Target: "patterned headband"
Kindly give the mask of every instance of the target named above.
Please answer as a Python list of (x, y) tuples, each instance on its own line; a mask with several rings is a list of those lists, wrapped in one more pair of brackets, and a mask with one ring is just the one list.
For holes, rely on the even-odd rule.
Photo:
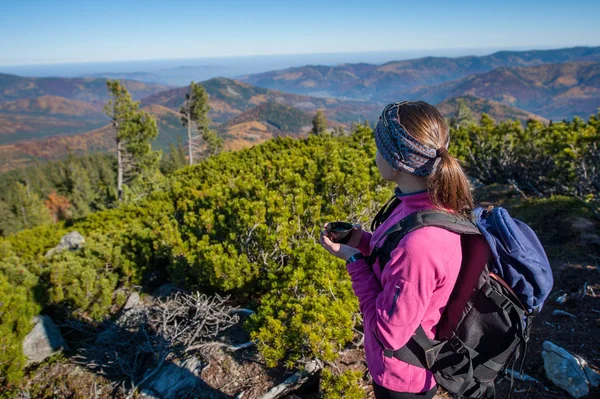
[(399, 121), (398, 116), (398, 108), (408, 102), (404, 101), (390, 104), (386, 106), (375, 128), (375, 138), (377, 148), (383, 157), (394, 169), (403, 171), (418, 176), (428, 176), (434, 171), (439, 161), (439, 158), (442, 153), (447, 151), (447, 145), (437, 150), (431, 148), (421, 143), (409, 133)]

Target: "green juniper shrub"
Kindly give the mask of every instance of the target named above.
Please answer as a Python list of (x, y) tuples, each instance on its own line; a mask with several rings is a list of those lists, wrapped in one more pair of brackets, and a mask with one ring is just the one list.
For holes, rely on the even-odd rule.
[(320, 389), (323, 399), (362, 399), (366, 397), (365, 392), (361, 387), (363, 375), (364, 374), (360, 371), (347, 370), (340, 374), (336, 374), (326, 367), (321, 374)]

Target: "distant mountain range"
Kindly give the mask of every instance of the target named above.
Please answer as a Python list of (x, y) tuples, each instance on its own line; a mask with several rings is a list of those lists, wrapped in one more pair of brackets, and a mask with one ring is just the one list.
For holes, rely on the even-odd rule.
[[(343, 123), (347, 123), (369, 119), (373, 119), (379, 110), (379, 106), (373, 103), (327, 98), (311, 97), (262, 88), (238, 81), (225, 78), (214, 78), (201, 83), (209, 95), (210, 110), (209, 115), (213, 122), (220, 124), (266, 102), (275, 102), (292, 106), (300, 110), (314, 114), (317, 109), (323, 108), (328, 110), (328, 116), (333, 120)], [(144, 98), (141, 103), (143, 105), (158, 104), (178, 111), (188, 89), (187, 87), (183, 87), (169, 90)]]
[(570, 119), (574, 116), (586, 118), (591, 114), (596, 112), (600, 106), (600, 62), (568, 62), (560, 64), (548, 64), (535, 67), (523, 68), (499, 68), (486, 73), (471, 76), (442, 84), (417, 87), (410, 90), (399, 92), (396, 97), (412, 100), (421, 99), (429, 102), (436, 103), (455, 96), (471, 95), (492, 100), (535, 113), (549, 119), (557, 120)]
[[(278, 135), (302, 136), (311, 128), (311, 120), (318, 109), (323, 109), (332, 127), (340, 125), (348, 126), (353, 122), (376, 121), (385, 103), (397, 100), (424, 100), (436, 105), (445, 116), (452, 117), (461, 98), (470, 109), (477, 120), (483, 111), (497, 120), (516, 119), (524, 122), (533, 118), (545, 123), (549, 120), (571, 119), (574, 115), (586, 118), (600, 108), (600, 47), (580, 47), (568, 49), (518, 52), (499, 52), (488, 56), (451, 58), (435, 57), (389, 62), (382, 65), (363, 64), (348, 64), (336, 66), (307, 66), (244, 76), (242, 81), (216, 77), (202, 82), (209, 95), (211, 126), (224, 138), (227, 149), (236, 149), (255, 144)], [(35, 160), (52, 159), (66, 155), (67, 147), (76, 152), (113, 150), (114, 141), (102, 108), (109, 98), (105, 77), (83, 78), (31, 78), (0, 74), (0, 171), (31, 163)], [(186, 131), (180, 122), (179, 111), (188, 87), (177, 88), (125, 79), (124, 84), (145, 109), (156, 116), (160, 134), (152, 146), (165, 149), (179, 137), (186, 141)], [(138, 77), (151, 78), (149, 74), (141, 73), (113, 77)]]
[(484, 73), (500, 67), (530, 67), (550, 63), (560, 63), (572, 61), (600, 61), (600, 47), (577, 47), (556, 50), (504, 51), (485, 56), (469, 56), (453, 58), (443, 57), (428, 57), (410, 60), (388, 62), (382, 65), (366, 64), (346, 64), (335, 66), (305, 66), (243, 76), (238, 79), (257, 86), (301, 94), (347, 98), (384, 102), (398, 100), (397, 93), (409, 90), (415, 87), (442, 83), (466, 77), (470, 75)]
[[(0, 101), (8, 101), (26, 98), (34, 98), (48, 95), (62, 97), (67, 99), (91, 102), (104, 102), (109, 99), (109, 95), (106, 84), (106, 79), (102, 78), (64, 78), (56, 77), (40, 78), (22, 77), (14, 75), (0, 74)], [(169, 86), (147, 83), (131, 80), (124, 80), (122, 81), (134, 99), (139, 99), (169, 89)]]

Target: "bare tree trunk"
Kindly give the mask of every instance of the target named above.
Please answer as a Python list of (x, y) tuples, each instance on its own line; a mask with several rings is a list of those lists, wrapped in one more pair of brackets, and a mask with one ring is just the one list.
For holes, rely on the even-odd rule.
[(189, 165), (193, 165), (193, 161), (192, 142), (192, 135), (191, 118), (189, 110), (189, 106), (188, 104), (187, 115), (186, 113), (188, 124), (187, 122), (188, 138), (188, 149), (189, 161)]
[(187, 119), (188, 137), (188, 145), (189, 161), (189, 165), (193, 165), (193, 151), (192, 146), (193, 148), (192, 137), (192, 127), (191, 110), (194, 100), (194, 94), (192, 85), (190, 83), (190, 92), (188, 100), (186, 103), (186, 115)]
[(117, 150), (118, 172), (118, 200), (122, 202), (122, 195), (123, 175), (123, 161), (122, 156), (123, 158), (122, 149), (122, 140), (118, 139), (116, 139), (117, 143)]

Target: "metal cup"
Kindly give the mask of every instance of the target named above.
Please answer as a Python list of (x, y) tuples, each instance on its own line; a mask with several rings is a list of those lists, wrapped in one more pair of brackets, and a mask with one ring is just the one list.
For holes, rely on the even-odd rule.
[(351, 233), (355, 225), (347, 222), (340, 222), (336, 222), (328, 223), (326, 229), (328, 233), (327, 235), (333, 243), (338, 243), (345, 244), (349, 241), (351, 237)]

